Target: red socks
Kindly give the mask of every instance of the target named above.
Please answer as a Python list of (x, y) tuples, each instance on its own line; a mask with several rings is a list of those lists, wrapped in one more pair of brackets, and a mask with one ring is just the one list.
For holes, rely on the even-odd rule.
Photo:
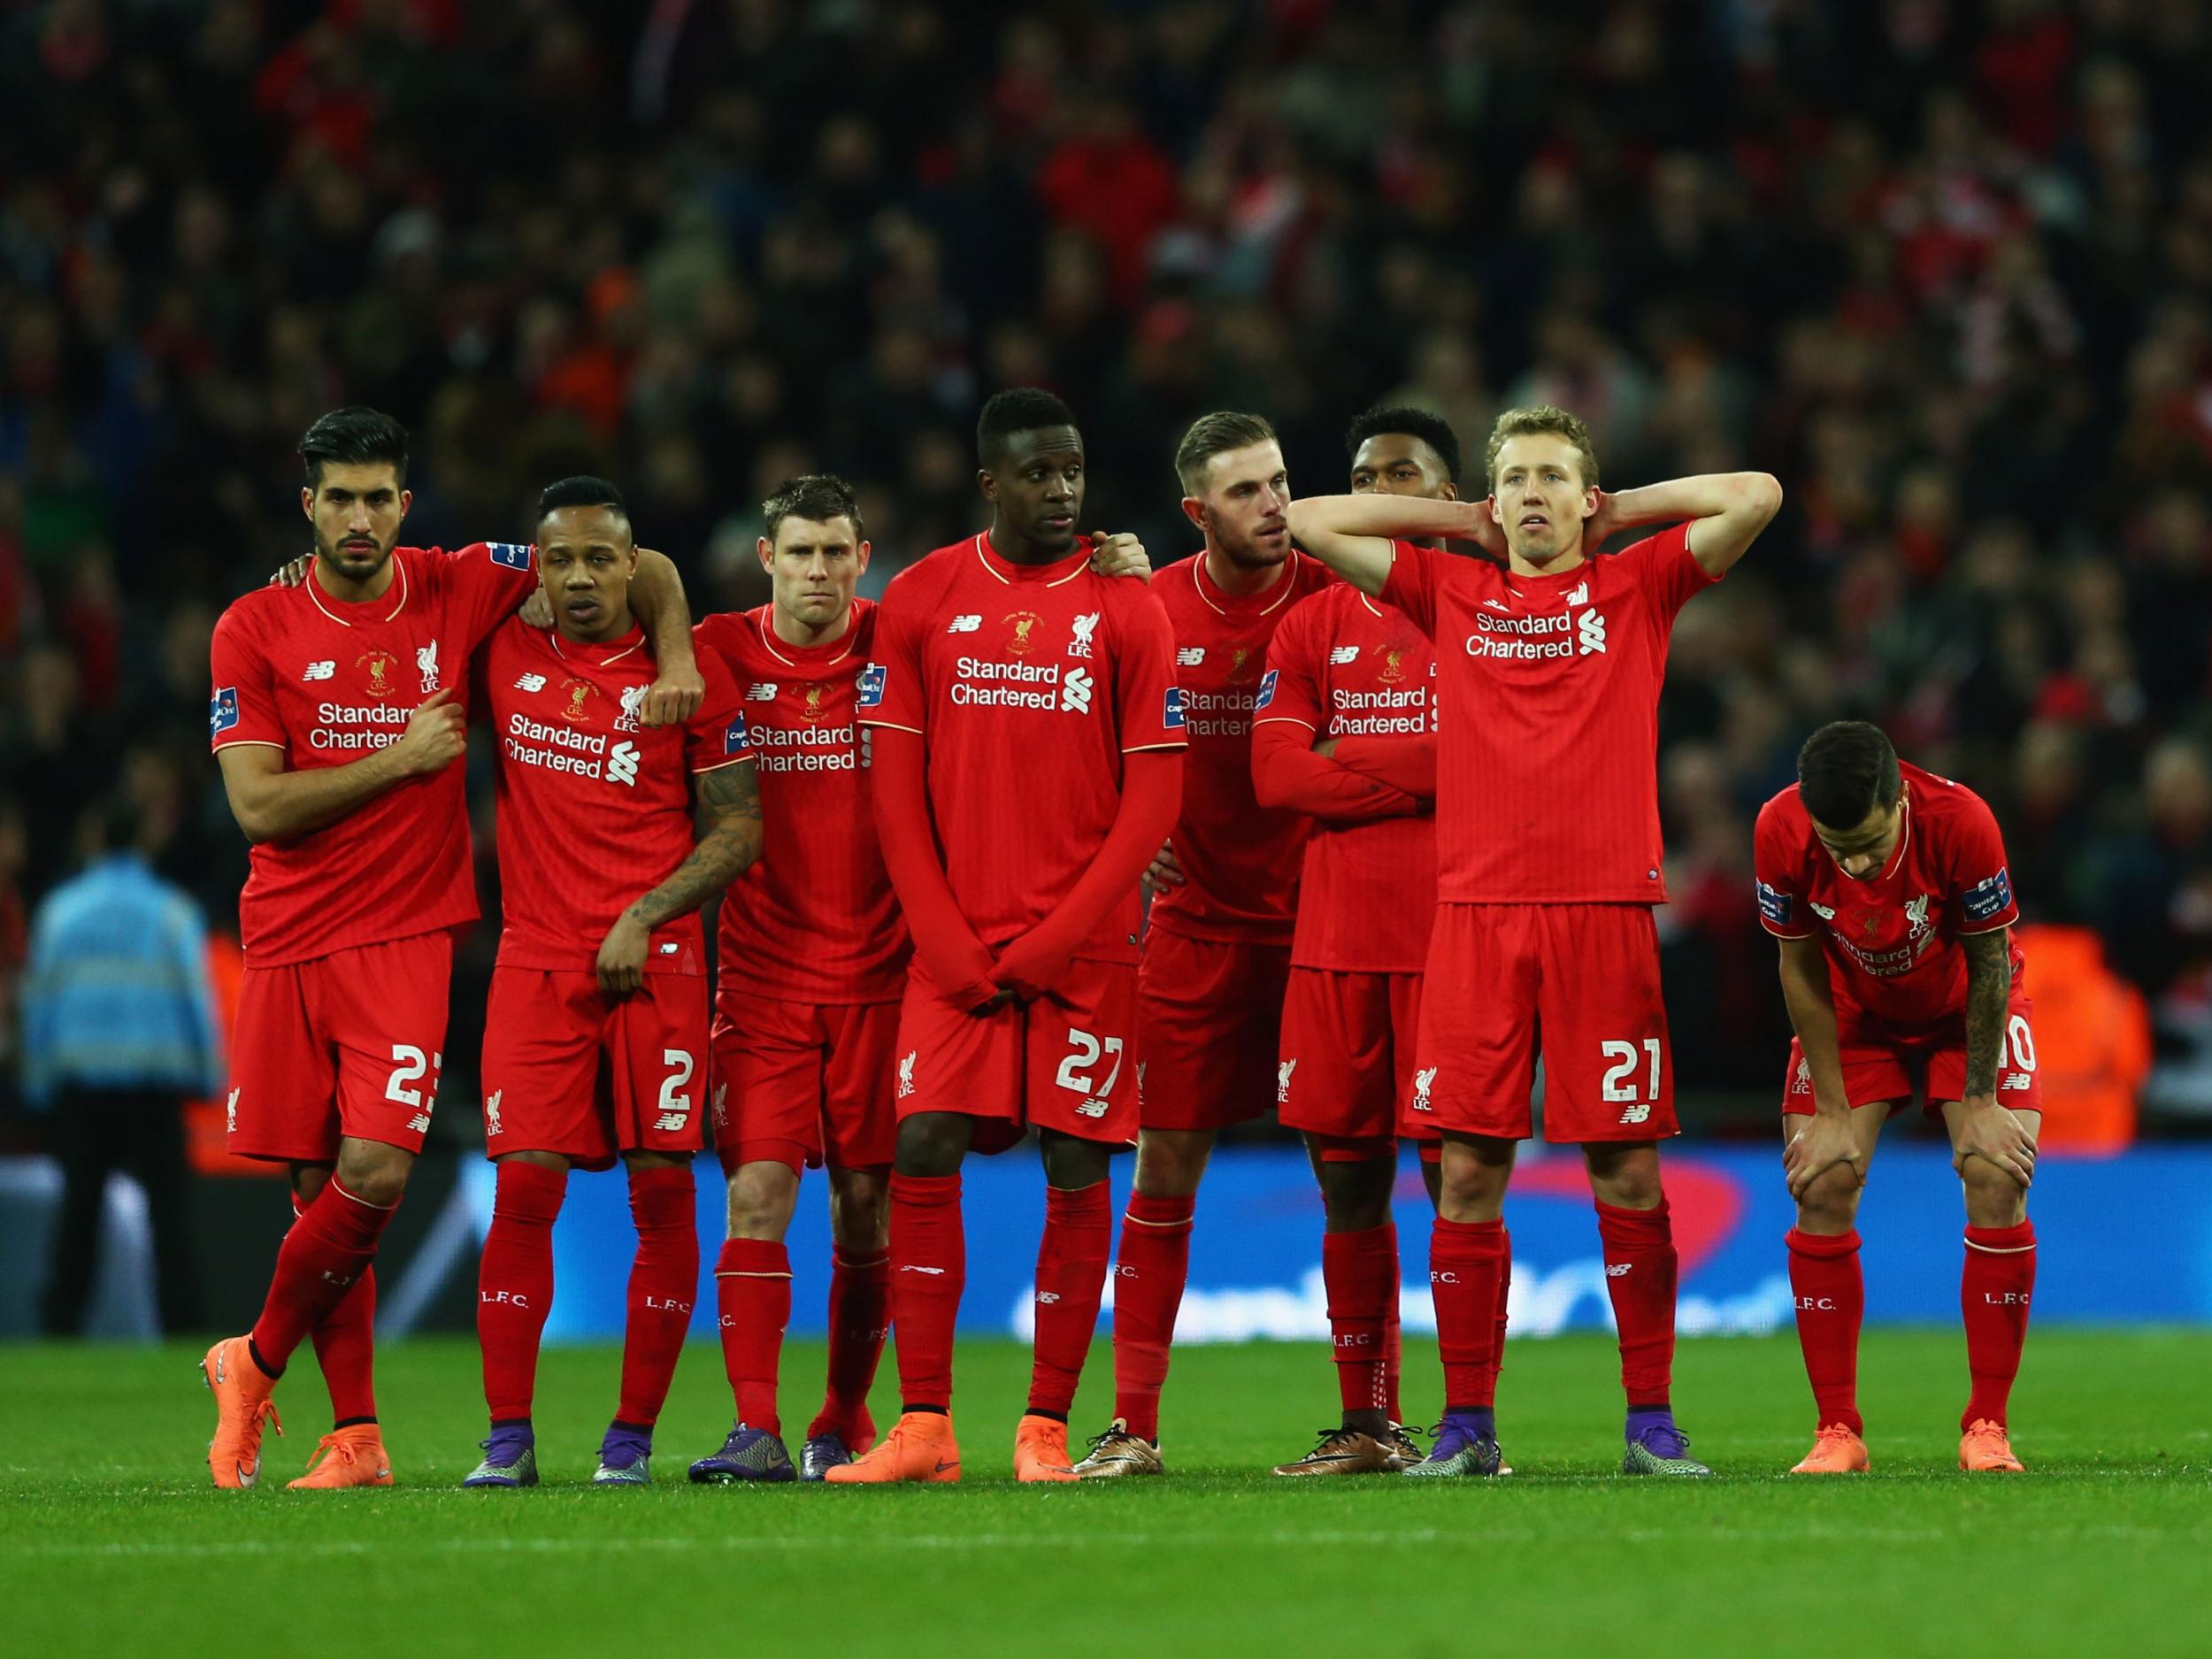
[(250, 1334), (254, 1352), (273, 1374), (280, 1373), (301, 1340), (334, 1310), (371, 1267), (379, 1237), (395, 1209), (370, 1204), (348, 1192), (334, 1175), (303, 1211), (281, 1243), (265, 1305)]
[[(364, 1271), (355, 1286), (311, 1328), (312, 1345), (331, 1399), (334, 1427), (375, 1421), (377, 1414), (373, 1385), (373, 1329), (376, 1302), (376, 1282), (373, 1266)], [(292, 1204), (296, 1220), (305, 1207), (295, 1193)]]
[(1066, 1418), (1095, 1332), (1112, 1241), (1109, 1183), (1101, 1181), (1079, 1189), (1047, 1188), (1046, 1218), (1038, 1257), (1033, 1374), (1028, 1410)]
[(1677, 1301), (1678, 1258), (1671, 1237), (1669, 1207), (1663, 1197), (1655, 1208), (1638, 1210), (1596, 1203), (1609, 1290), (1617, 1322), (1624, 1394), (1631, 1407), (1664, 1405), (1670, 1399)]
[(929, 1408), (949, 1409), (951, 1396), (954, 1329), (964, 1282), (965, 1263), (960, 1176), (918, 1177), (893, 1173), (890, 1183), (890, 1302), (902, 1402), (907, 1409)]
[(1387, 1416), (1394, 1424), (1402, 1422), (1401, 1405), (1401, 1385), (1402, 1350), (1401, 1309), (1402, 1277), (1398, 1270), (1400, 1242), (1394, 1221), (1385, 1223), (1382, 1231), (1386, 1236), (1386, 1249), (1393, 1269), (1386, 1310), (1384, 1329), (1384, 1364)]
[(889, 1327), (888, 1298), (891, 1258), (884, 1253), (849, 1256), (841, 1247), (834, 1248), (828, 1304), (827, 1387), (823, 1405), (806, 1432), (809, 1439), (833, 1431), (857, 1453), (873, 1440), (873, 1423), (866, 1404)]
[(1962, 1432), (1978, 1419), (2006, 1425), (2009, 1393), (2017, 1372), (2027, 1329), (2036, 1270), (2036, 1243), (2032, 1222), (2024, 1221), (2016, 1226), (1995, 1228), (1968, 1226), (1964, 1234), (1966, 1247), (1962, 1281), (1962, 1302), (1971, 1386), (1970, 1401), (1961, 1422)]
[(739, 1423), (780, 1435), (781, 1425), (777, 1405), (780, 1356), (791, 1309), (791, 1276), (787, 1247), (780, 1241), (730, 1238), (722, 1245), (715, 1268), (720, 1340)]
[(1860, 1236), (1855, 1229), (1838, 1235), (1815, 1235), (1793, 1228), (1786, 1238), (1797, 1327), (1806, 1369), (1816, 1402), (1818, 1427), (1839, 1423), (1863, 1435), (1863, 1425), (1855, 1398), (1857, 1350), (1864, 1306)]
[(1115, 1277), (1114, 1353), (1117, 1413), (1131, 1433), (1156, 1443), (1160, 1397), (1169, 1369), (1173, 1331), (1187, 1282), (1195, 1200), (1194, 1195), (1154, 1197), (1133, 1192), (1125, 1212)]
[(1388, 1306), (1394, 1298), (1399, 1279), (1394, 1226), (1381, 1226), (1356, 1232), (1324, 1233), (1323, 1271), (1342, 1408), (1345, 1412), (1387, 1412), (1389, 1403), (1386, 1333)]
[(700, 1263), (695, 1212), (695, 1192), (691, 1168), (683, 1166), (636, 1169), (630, 1173), (630, 1200), (639, 1242), (628, 1286), (627, 1311), (618, 1422), (649, 1428), (656, 1423), (682, 1349), (695, 1297)]
[(1446, 1409), (1493, 1408), (1502, 1345), (1506, 1286), (1509, 1271), (1509, 1238), (1502, 1221), (1461, 1223), (1438, 1217), (1432, 1225), (1431, 1280), (1444, 1375)]
[(527, 1419), (531, 1415), (540, 1343), (554, 1292), (552, 1230), (565, 1194), (566, 1172), (510, 1159), (497, 1164), (494, 1215), (480, 1256), (477, 1317), (486, 1401), (492, 1423)]

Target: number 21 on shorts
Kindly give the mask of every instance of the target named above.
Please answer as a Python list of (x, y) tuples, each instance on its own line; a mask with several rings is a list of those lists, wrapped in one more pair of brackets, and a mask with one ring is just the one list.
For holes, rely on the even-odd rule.
[[(391, 1056), (395, 1067), (388, 1080), (384, 1097), (395, 1103), (411, 1109), (414, 1114), (407, 1125), (411, 1133), (427, 1133), (443, 1064), (442, 1052), (426, 1057), (421, 1048), (411, 1045), (394, 1044)], [(412, 1087), (427, 1076), (427, 1089)]]
[(1622, 1125), (1637, 1125), (1647, 1121), (1660, 1096), (1663, 1044), (1656, 1037), (1646, 1037), (1639, 1043), (1624, 1041), (1610, 1041), (1601, 1043), (1601, 1058), (1609, 1064), (1601, 1081), (1601, 1098), (1607, 1102), (1624, 1106), (1619, 1120)]

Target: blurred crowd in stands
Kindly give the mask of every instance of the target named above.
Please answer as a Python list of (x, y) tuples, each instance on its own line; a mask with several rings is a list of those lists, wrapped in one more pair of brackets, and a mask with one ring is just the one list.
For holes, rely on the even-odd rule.
[(26, 907), (73, 869), (84, 809), (120, 788), (159, 859), (226, 926), (245, 864), (202, 733), (209, 627), (226, 601), (306, 547), (293, 444), (318, 412), (349, 401), (390, 410), (416, 434), (411, 541), (524, 537), (540, 484), (585, 469), (626, 483), (642, 539), (680, 561), (696, 611), (760, 603), (756, 502), (787, 474), (830, 467), (862, 485), (879, 585), (902, 563), (976, 526), (972, 419), (990, 389), (1040, 382), (1074, 404), (1090, 446), (1089, 526), (1140, 532), (1161, 564), (1193, 550), (1169, 459), (1183, 425), (1209, 408), (1250, 409), (1276, 422), (1302, 493), (1344, 488), (1343, 425), (1379, 399), (1433, 407), (1476, 457), (1498, 408), (1556, 401), (1591, 420), (1609, 484), (1753, 465), (1783, 479), (1789, 504), (1735, 576), (1683, 615), (1663, 712), (1662, 775), (1676, 901), (1663, 918), (1683, 1084), (1772, 1099), (1786, 1029), (1749, 891), (1750, 821), (1813, 725), (1847, 713), (1882, 721), (1907, 757), (1971, 783), (1997, 806), (2028, 915), (2089, 929), (2157, 1014), (2168, 1110), (2212, 1109), (2212, 8), (2186, 0), (1062, 0), (1023, 6), (831, 0), (0, 0), (0, 975), (21, 962)]

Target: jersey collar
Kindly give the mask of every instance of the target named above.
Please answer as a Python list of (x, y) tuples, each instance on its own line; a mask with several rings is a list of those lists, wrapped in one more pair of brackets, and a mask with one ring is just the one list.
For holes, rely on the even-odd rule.
[(1217, 614), (1227, 615), (1233, 609), (1266, 616), (1285, 603), (1296, 588), (1296, 572), (1299, 562), (1306, 557), (1294, 547), (1269, 587), (1248, 595), (1230, 595), (1206, 573), (1207, 555), (1202, 551), (1190, 562), (1194, 587), (1201, 599)]
[[(316, 559), (311, 556), (308, 571), (303, 584), (311, 602), (329, 618), (349, 628), (357, 625), (342, 611), (357, 608), (330, 598), (322, 592), (316, 576)], [(391, 610), (378, 620), (387, 622), (395, 619), (405, 607), (410, 596), (408, 563), (400, 557), (400, 549), (395, 549), (390, 557), (396, 568), (396, 576), (393, 587), (396, 595)]]
[(1087, 534), (1079, 537), (1077, 549), (1061, 560), (1041, 565), (1016, 565), (1004, 559), (990, 543), (988, 531), (979, 533), (972, 545), (976, 557), (986, 571), (1009, 587), (1039, 582), (1045, 587), (1056, 587), (1078, 578), (1088, 568), (1092, 539)]
[(787, 666), (833, 666), (850, 655), (857, 641), (860, 601), (856, 596), (847, 614), (845, 629), (838, 638), (809, 648), (781, 641), (772, 626), (772, 603), (760, 607), (755, 616), (756, 627), (765, 651)]
[(645, 639), (641, 627), (634, 626), (632, 630), (611, 641), (595, 642), (565, 641), (556, 629), (547, 634), (555, 654), (565, 659), (603, 667), (622, 660), (644, 648)]

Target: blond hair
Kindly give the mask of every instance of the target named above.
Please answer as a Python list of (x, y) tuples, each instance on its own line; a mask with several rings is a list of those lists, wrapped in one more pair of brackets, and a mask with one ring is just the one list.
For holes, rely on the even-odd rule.
[(1485, 480), (1494, 492), (1497, 461), (1504, 444), (1513, 437), (1549, 434), (1564, 439), (1575, 448), (1579, 457), (1582, 486), (1591, 489), (1599, 486), (1599, 466), (1587, 425), (1577, 416), (1555, 405), (1537, 405), (1507, 409), (1498, 416), (1488, 440), (1485, 457)]

